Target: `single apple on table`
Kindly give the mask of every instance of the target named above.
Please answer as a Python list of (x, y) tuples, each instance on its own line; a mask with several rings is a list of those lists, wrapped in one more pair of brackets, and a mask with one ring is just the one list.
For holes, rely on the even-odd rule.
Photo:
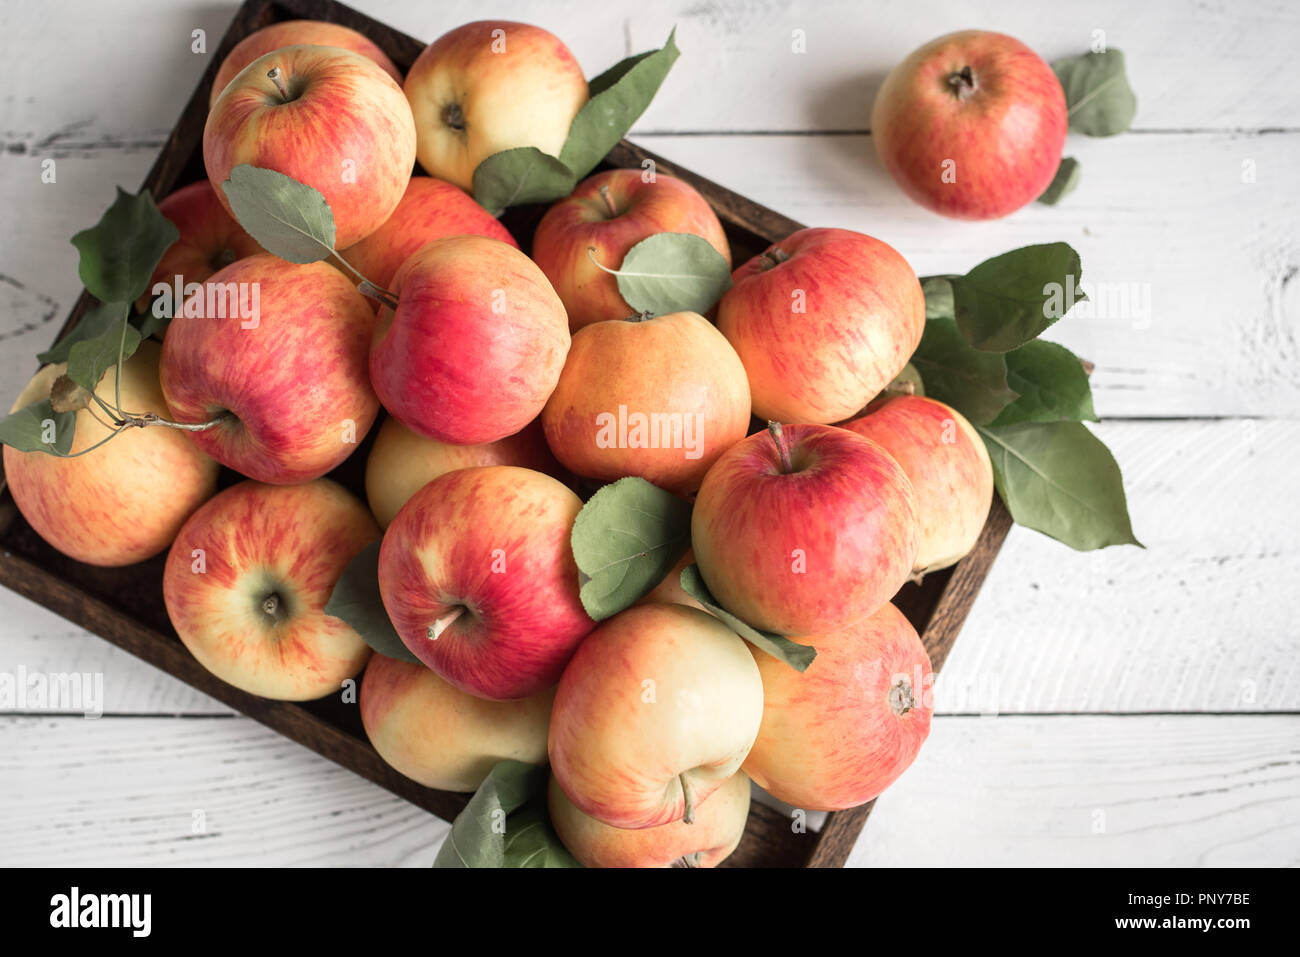
[(516, 247), (517, 242), (501, 222), (456, 186), (428, 176), (413, 176), (393, 213), (383, 225), (364, 239), (341, 253), (342, 258), (374, 284), (382, 288), (388, 288), (402, 263), (428, 242), (448, 236), (472, 234), (500, 240)]
[(222, 417), (219, 425), (189, 434), (194, 443), (225, 465), (249, 477), (276, 484), (296, 483), (319, 477), (342, 462), (354, 450), (373, 422), (379, 406), (367, 376), (367, 350), (375, 317), (369, 303), (340, 272), (322, 262), (298, 266), (266, 253), (241, 259), (212, 276), (170, 322), (162, 351), (161, 387), (174, 420), (201, 424)]
[(911, 574), (918, 548), (918, 519), (915, 495), (904, 470), (879, 445), (845, 429), (818, 425), (773, 426), (769, 431), (753, 434), (724, 453), (706, 476), (692, 512), (692, 543), (701, 577), (720, 605), (754, 627), (794, 637), (839, 630), (867, 617), (888, 601)]
[(762, 676), (764, 703), (762, 725), (743, 766), (756, 783), (779, 800), (802, 809), (832, 811), (861, 805), (877, 797), (910, 766), (928, 735), (933, 709), (933, 676), (928, 656), (915, 629), (892, 603), (886, 603), (875, 614), (841, 631), (808, 636), (802, 640), (818, 649), (816, 658), (803, 674), (757, 648), (751, 649)]
[(1052, 68), (1030, 48), (1013, 37), (990, 31), (968, 30), (944, 35), (917, 49), (887, 75), (877, 94), (871, 117), (872, 137), (882, 164), (909, 197), (934, 212), (959, 219), (980, 220), (1006, 216), (1041, 196), (1056, 175), (1062, 156), (1069, 121), (1064, 91)]
[(513, 435), (538, 416), (557, 383), (571, 345), (564, 307), (538, 267), (516, 248), (501, 241), (478, 236), (452, 236), (430, 242), (405, 261), (394, 278), (392, 290), (398, 298), (396, 310), (385, 307), (380, 312), (369, 359), (370, 378), (384, 407), (408, 429), (433, 439), (456, 444), (483, 444)]
[(505, 21), (476, 21), (457, 28), (436, 39), (415, 59), (403, 87), (417, 126), (419, 164), (429, 173), (471, 192), (475, 168), (490, 155), (509, 149), (532, 146), (553, 157), (560, 154), (573, 119), (588, 99), (588, 87), (579, 64), (561, 40), (545, 30), (527, 24)]
[(675, 821), (655, 827), (630, 829), (612, 827), (582, 812), (569, 800), (552, 774), (548, 787), (548, 801), (551, 822), (562, 843), (583, 866), (598, 868), (716, 867), (734, 851), (744, 834), (750, 803), (750, 779), (742, 772), (737, 772), (720, 785), (707, 800), (697, 807), (694, 822)]
[(635, 317), (593, 323), (578, 330), (555, 389), (541, 414), (547, 441), (560, 463), (578, 475), (609, 482), (625, 476), (639, 476), (681, 496), (696, 490), (712, 464), (728, 448), (744, 437), (750, 424), (750, 396), (745, 369), (726, 338), (702, 316), (691, 312), (679, 312), (647, 319)]
[(498, 700), (530, 697), (554, 685), (579, 643), (594, 626), (579, 600), (579, 573), (570, 548), (571, 528), (583, 503), (572, 491), (551, 476), (512, 466), (487, 466), (450, 471), (423, 486), (399, 511), (385, 532), (379, 555), (379, 587), (384, 606), (405, 646), (450, 684), (470, 694)]
[(936, 400), (912, 395), (884, 395), (868, 405), (863, 414), (841, 426), (880, 444), (905, 471), (915, 491), (919, 525), (919, 545), (913, 573), (921, 575), (952, 565), (972, 550), (988, 516), (994, 489), (993, 471), (987, 450), (977, 431), (959, 412)]
[[(70, 458), (3, 447), (4, 480), (20, 513), (44, 541), (71, 558), (97, 566), (123, 566), (142, 561), (168, 548), (186, 519), (216, 491), (218, 464), (181, 432), (167, 427), (128, 428), (96, 450), (77, 456), (110, 435), (110, 428), (87, 408), (77, 412)], [(152, 413), (166, 418), (168, 412), (158, 381), (160, 345), (146, 339), (123, 364), (120, 389), (122, 408), (136, 414)], [(49, 397), (52, 383), (67, 370), (65, 362), (42, 367), (13, 405), (11, 412)], [(117, 393), (116, 367), (110, 367), (95, 392), (110, 402)]]
[(552, 714), (549, 749), (552, 770), (560, 787), (578, 809), (605, 824), (620, 828), (648, 828), (683, 821), (689, 826), (714, 792), (733, 776), (750, 750), (761, 719), (763, 691), (758, 669), (743, 640), (713, 616), (680, 604), (636, 605), (604, 621), (582, 642), (560, 681)]
[(925, 324), (925, 303), (919, 280), (906, 260), (890, 246), (867, 235), (844, 229), (814, 228), (797, 231), (739, 267), (717, 308), (717, 325), (737, 351), (748, 373), (755, 416), (780, 422), (831, 424), (856, 414), (902, 370), (920, 342)]
[(365, 477), (366, 495), (372, 511), (382, 527), (386, 528), (403, 505), (423, 486), (438, 476), (457, 469), (480, 466), (509, 465), (522, 467), (557, 477), (560, 469), (546, 444), (540, 422), (535, 420), (519, 432), (494, 442), (477, 445), (457, 445), (423, 437), (405, 428), (396, 419), (389, 417), (381, 425), (367, 459)]
[(249, 63), (229, 84), (213, 104), (204, 129), (203, 152), (207, 174), (223, 206), (231, 209), (221, 185), (241, 163), (274, 170), (319, 190), (330, 207), (335, 225), (335, 249), (348, 248), (379, 228), (397, 207), (410, 179), (415, 158), (415, 129), (412, 114), (398, 84), (369, 58), (337, 47), (298, 45), (276, 50)]
[(279, 700), (311, 700), (341, 689), (341, 683), (359, 673), (370, 654), (370, 647), (347, 623), (323, 612), (334, 587), (350, 560), (380, 533), (366, 507), (342, 487), (324, 478), (298, 486), (272, 486), (246, 480), (223, 491), (194, 513), (176, 537), (164, 568), (163, 594), (169, 617), (182, 641), (200, 663), (219, 678), (248, 693)]
[(232, 49), (220, 66), (210, 92), (210, 106), (215, 102), (228, 84), (249, 64), (260, 57), (285, 47), (297, 45), (312, 45), (334, 47), (361, 54), (374, 62), (400, 86), (403, 79), (400, 71), (388, 56), (372, 41), (361, 33), (339, 24), (310, 20), (290, 20), (275, 23), (256, 31), (243, 39)]
[(498, 761), (515, 760), (533, 764), (545, 763), (548, 725), (554, 693), (551, 688), (523, 700), (493, 701), (473, 696), (450, 685), (426, 666), (375, 654), (369, 660), (361, 685), (359, 702), (362, 720), (368, 737), (382, 758), (398, 772), (430, 788), (468, 793), (477, 789)]
[(598, 321), (626, 318), (632, 311), (620, 294), (616, 278), (599, 267), (617, 270), (630, 249), (642, 240), (662, 232), (691, 234), (702, 237), (730, 263), (730, 248), (719, 219), (705, 199), (689, 184), (672, 176), (635, 169), (617, 169), (598, 173), (581, 182), (570, 196), (553, 204), (537, 226), (532, 247), (534, 259), (551, 282), (567, 310), (571, 332)]

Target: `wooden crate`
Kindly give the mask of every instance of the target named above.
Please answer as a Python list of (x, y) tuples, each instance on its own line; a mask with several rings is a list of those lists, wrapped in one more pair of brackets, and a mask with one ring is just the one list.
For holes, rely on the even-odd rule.
[[(169, 625), (162, 597), (163, 556), (126, 568), (103, 569), (74, 562), (45, 544), (21, 517), (0, 473), (0, 583), (215, 698), (448, 821), (464, 806), (468, 796), (433, 790), (414, 783), (386, 765), (366, 739), (356, 705), (345, 705), (335, 696), (304, 704), (272, 701), (252, 696), (220, 681), (196, 662)], [(217, 48), (202, 79), (143, 184), (158, 198), (205, 176), (201, 146), (210, 87), (220, 63), (238, 41), (263, 26), (286, 19), (323, 19), (352, 27), (374, 40), (405, 72), (425, 44), (332, 0), (246, 0)], [(920, 633), (936, 671), (940, 669), (1009, 528), (1010, 517), (997, 499), (975, 550), (954, 568), (927, 576), (921, 585), (906, 584), (895, 600)], [(742, 843), (724, 866), (843, 866), (870, 812), (871, 805), (829, 815), (821, 832), (795, 833), (787, 816), (755, 802)], [(709, 200), (724, 225), (738, 264), (802, 226), (624, 140), (606, 157), (605, 167), (640, 167), (647, 158), (654, 161), (658, 170), (687, 180)], [(502, 218), (526, 252), (543, 206), (510, 209)], [(330, 476), (364, 497), (362, 478), (368, 441)], [(61, 329), (60, 337), (76, 323), (94, 301), (84, 292)], [(223, 471), (223, 487), (239, 479), (233, 472)], [(688, 58), (677, 69), (690, 69)]]

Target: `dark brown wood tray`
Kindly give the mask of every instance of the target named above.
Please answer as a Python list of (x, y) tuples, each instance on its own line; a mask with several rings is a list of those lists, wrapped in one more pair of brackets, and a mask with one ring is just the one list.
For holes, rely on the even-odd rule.
[[(181, 643), (167, 620), (161, 587), (164, 556), (125, 568), (96, 568), (70, 560), (41, 541), (19, 513), (0, 472), (0, 583), (273, 729), (448, 821), (464, 806), (468, 796), (433, 790), (412, 782), (386, 765), (366, 739), (357, 708), (331, 697), (304, 705), (256, 698), (224, 683), (200, 666)], [(371, 37), (404, 72), (426, 44), (331, 0), (247, 0), (238, 11), (199, 84), (143, 185), (157, 198), (205, 176), (201, 145), (210, 87), (220, 64), (236, 43), (262, 26), (286, 19), (315, 19), (342, 23)], [(920, 632), (937, 672), (941, 667), (1009, 529), (1010, 517), (997, 498), (975, 550), (954, 568), (930, 575), (919, 585), (907, 584), (894, 600)], [(788, 817), (755, 802), (742, 843), (724, 866), (842, 867), (867, 820), (872, 804), (830, 815), (820, 832), (795, 833)], [(650, 158), (659, 170), (687, 180), (710, 201), (725, 226), (737, 264), (802, 226), (624, 140), (606, 157), (605, 167), (637, 167)], [(511, 208), (502, 219), (527, 252), (543, 206)], [(368, 441), (331, 476), (363, 496), (362, 478)], [(60, 337), (78, 321), (94, 300), (84, 292), (61, 329)], [(229, 472), (225, 485), (239, 478)]]

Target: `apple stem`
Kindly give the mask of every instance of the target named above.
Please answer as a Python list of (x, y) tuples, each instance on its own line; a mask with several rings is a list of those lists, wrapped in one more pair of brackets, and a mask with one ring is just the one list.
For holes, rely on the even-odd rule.
[(366, 278), (358, 286), (358, 290), (364, 295), (378, 301), (388, 308), (396, 310), (399, 300), (394, 294), (374, 284)]
[(267, 76), (272, 82), (281, 96), (284, 102), (290, 102), (290, 97), (288, 91), (283, 82), (280, 68), (276, 66), (267, 71)]
[(672, 866), (676, 868), (696, 868), (700, 867), (703, 851), (696, 851), (682, 856), (675, 860)]
[(217, 426), (221, 424), (231, 417), (230, 412), (223, 412), (210, 420), (200, 423), (188, 423), (172, 421), (161, 417), (153, 413), (146, 413), (139, 415), (128, 415), (124, 413), (122, 418), (114, 420), (118, 428), (135, 427), (142, 428), (152, 425), (162, 426), (190, 432), (202, 432)]
[(601, 185), (598, 190), (604, 201), (611, 216), (617, 217), (619, 213), (611, 197), (608, 185)]
[(429, 626), (426, 632), (426, 637), (430, 640), (437, 640), (446, 629), (459, 618), (466, 609), (462, 604), (454, 607), (451, 611), (435, 620), (433, 624)]
[(695, 817), (695, 801), (692, 787), (685, 773), (682, 773), (679, 777), (683, 793), (684, 809), (682, 820), (685, 824), (693, 824)]
[(959, 71), (951, 73), (947, 78), (947, 82), (953, 94), (959, 99), (966, 99), (976, 88), (975, 79), (969, 64)]
[(789, 474), (794, 471), (787, 443), (780, 423), (775, 421), (768, 421), (768, 428), (778, 452), (783, 474)]

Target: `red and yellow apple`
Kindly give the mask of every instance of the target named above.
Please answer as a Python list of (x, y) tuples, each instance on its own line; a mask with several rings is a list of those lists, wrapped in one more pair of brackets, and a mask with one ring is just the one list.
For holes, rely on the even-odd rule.
[(360, 712), (367, 736), (382, 758), (395, 770), (425, 786), (450, 791), (471, 792), (477, 789), (497, 762), (510, 759), (532, 764), (545, 764), (548, 724), (554, 693), (552, 689), (515, 701), (492, 701), (474, 696), (455, 688), (425, 666), (374, 654), (366, 667), (360, 690)]
[(695, 491), (710, 467), (725, 450), (744, 437), (750, 424), (750, 396), (744, 367), (723, 334), (697, 313), (680, 312), (649, 319), (631, 318), (594, 323), (575, 332), (559, 381), (541, 415), (547, 441), (559, 461), (573, 473), (609, 482), (625, 476), (639, 476), (680, 495)]
[[(93, 452), (69, 458), (3, 446), (4, 480), (19, 511), (40, 537), (63, 554), (94, 566), (122, 566), (145, 560), (169, 547), (187, 517), (216, 491), (218, 465), (179, 431), (159, 426), (129, 428)], [(160, 346), (147, 340), (124, 362), (120, 391), (122, 407), (132, 413), (168, 416), (158, 379)], [(70, 452), (77, 455), (106, 438), (111, 430), (86, 408), (76, 413), (74, 437)], [(11, 408), (11, 412), (50, 397), (51, 385), (67, 368), (63, 363), (41, 368)], [(95, 391), (109, 402), (117, 393), (116, 368), (110, 368)]]
[(617, 270), (630, 249), (644, 239), (662, 232), (692, 234), (704, 238), (730, 263), (730, 248), (720, 221), (706, 200), (692, 187), (677, 177), (635, 169), (614, 169), (595, 174), (579, 184), (572, 194), (551, 206), (538, 225), (532, 243), (533, 257), (551, 282), (565, 306), (572, 332), (596, 321), (622, 319), (635, 311), (623, 300), (614, 277), (595, 264)]
[(737, 772), (720, 785), (707, 800), (696, 808), (694, 823), (688, 824), (679, 820), (655, 827), (630, 829), (612, 827), (582, 812), (569, 800), (552, 774), (548, 789), (550, 820), (561, 842), (584, 867), (611, 868), (715, 867), (734, 851), (744, 834), (750, 803), (750, 779), (742, 772)]
[(379, 556), (379, 585), (383, 603), (402, 641), (417, 657), (455, 687), (476, 696), (500, 700), (530, 697), (554, 685), (579, 643), (594, 626), (579, 600), (579, 577), (570, 546), (571, 528), (583, 503), (572, 491), (551, 476), (512, 466), (490, 466), (451, 471), (426, 484), (403, 506), (386, 530)]
[(399, 69), (378, 45), (362, 34), (340, 24), (310, 20), (291, 20), (275, 23), (254, 32), (236, 44), (219, 67), (210, 92), (210, 106), (214, 103), (227, 86), (246, 66), (264, 55), (288, 46), (309, 45), (336, 47), (363, 55), (374, 62), (400, 86), (403, 79)]
[(264, 252), (222, 205), (209, 181), (203, 180), (174, 191), (158, 203), (158, 210), (178, 228), (179, 238), (163, 255), (151, 278), (150, 287), (158, 282), (173, 287), (180, 276), (182, 288), (189, 283), (202, 283), (215, 273), (236, 260)]
[(681, 587), (680, 578), (682, 571), (690, 565), (695, 564), (695, 558), (693, 549), (688, 549), (659, 584), (636, 604), (673, 603), (704, 610), (704, 606), (691, 596)]
[(886, 602), (876, 613), (842, 631), (808, 636), (801, 640), (816, 647), (818, 655), (803, 674), (757, 648), (751, 649), (763, 679), (764, 703), (762, 725), (743, 767), (758, 785), (786, 804), (803, 809), (833, 811), (861, 805), (875, 798), (910, 766), (928, 735), (933, 707), (933, 677), (928, 656), (914, 628), (894, 605)]
[(346, 622), (323, 612), (333, 589), (350, 560), (380, 533), (366, 507), (346, 490), (325, 478), (299, 485), (276, 487), (246, 480), (223, 491), (194, 513), (178, 534), (164, 566), (163, 593), (168, 615), (180, 638), (199, 663), (222, 680), (253, 695), (281, 700), (311, 700), (339, 690), (343, 681), (357, 675), (371, 653), (368, 645)]
[(430, 174), (472, 191), (474, 169), (488, 156), (509, 149), (532, 146), (553, 157), (560, 154), (575, 115), (588, 99), (588, 86), (576, 58), (556, 36), (536, 26), (506, 21), (476, 21), (451, 30), (425, 48), (410, 69), (403, 87), (416, 121), (419, 163)]
[(801, 229), (739, 267), (733, 274), (733, 284), (718, 304), (717, 325), (738, 353), (748, 373), (755, 416), (783, 422), (830, 424), (855, 415), (903, 369), (920, 341), (925, 323), (925, 303), (920, 284), (910, 265), (892, 246), (850, 229)]
[(369, 303), (340, 272), (323, 263), (295, 265), (265, 253), (241, 259), (215, 274), (170, 323), (162, 350), (161, 386), (173, 419), (187, 423), (205, 423), (225, 414), (219, 425), (189, 434), (196, 444), (223, 464), (259, 481), (281, 484), (302, 482), (321, 476), (347, 458), (372, 425), (379, 406), (367, 377), (367, 350), (375, 317)]
[(343, 259), (374, 284), (382, 288), (388, 288), (402, 263), (428, 242), (449, 236), (473, 234), (500, 240), (517, 247), (517, 243), (500, 221), (458, 188), (441, 180), (426, 176), (416, 176), (411, 179), (401, 200), (388, 220), (373, 233), (341, 253)]
[(718, 603), (750, 625), (791, 637), (838, 631), (869, 616), (890, 599), (911, 574), (918, 547), (918, 517), (914, 492), (904, 471), (879, 445), (845, 429), (816, 425), (792, 425), (752, 435), (725, 452), (705, 478), (692, 512), (692, 542), (701, 576)]
[(453, 236), (429, 242), (403, 263), (392, 283), (399, 300), (396, 310), (382, 308), (369, 358), (370, 378), (385, 408), (411, 431), (454, 445), (491, 443), (517, 432), (538, 416), (557, 383), (571, 343), (564, 308), (540, 269), (518, 249), (501, 241), (478, 236)]
[(994, 489), (993, 471), (985, 444), (973, 427), (959, 412), (936, 400), (912, 395), (885, 395), (869, 404), (863, 415), (841, 426), (876, 442), (895, 459), (907, 475), (915, 492), (919, 525), (919, 543), (914, 572), (920, 575), (952, 565), (971, 551), (987, 519)]
[(1051, 67), (1029, 47), (1012, 37), (991, 31), (967, 30), (941, 36), (913, 52), (887, 75), (872, 106), (871, 131), (881, 163), (909, 197), (934, 212), (960, 219), (978, 220), (1004, 217), (1039, 197), (1053, 180), (1061, 160), (1068, 126), (1067, 106), (1063, 89)]
[(602, 622), (580, 645), (560, 680), (551, 719), (549, 749), (552, 770), (561, 789), (579, 810), (605, 824), (620, 828), (649, 828), (681, 821), (691, 824), (701, 805), (737, 771), (753, 743), (762, 715), (763, 691), (758, 669), (743, 640), (710, 614), (677, 604), (636, 605)]
[(276, 50), (251, 62), (231, 81), (212, 106), (204, 129), (203, 152), (207, 174), (222, 205), (231, 209), (221, 185), (241, 163), (274, 170), (319, 190), (329, 205), (335, 225), (334, 248), (348, 248), (379, 228), (392, 214), (408, 185), (415, 159), (415, 129), (411, 111), (397, 83), (368, 57), (335, 47), (300, 45)]

